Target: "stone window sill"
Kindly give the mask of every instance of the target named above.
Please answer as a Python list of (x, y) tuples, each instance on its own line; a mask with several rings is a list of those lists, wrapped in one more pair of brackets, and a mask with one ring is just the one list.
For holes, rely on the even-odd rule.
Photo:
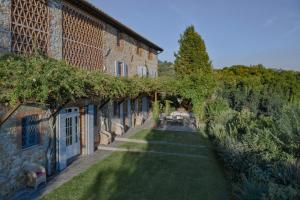
[(41, 144), (36, 144), (38, 145), (34, 145), (29, 147), (23, 148), (22, 146), (22, 151), (25, 152), (23, 151), (28, 151), (39, 147), (43, 145)]

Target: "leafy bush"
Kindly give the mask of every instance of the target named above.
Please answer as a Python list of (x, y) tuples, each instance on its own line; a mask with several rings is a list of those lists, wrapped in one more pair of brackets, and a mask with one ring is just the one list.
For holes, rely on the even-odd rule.
[(153, 119), (157, 124), (159, 122), (160, 108), (159, 101), (155, 101), (152, 103), (153, 107), (152, 109), (153, 115)]
[(261, 65), (251, 66), (250, 67), (238, 65), (230, 68), (226, 68), (222, 70), (217, 70), (214, 77), (218, 80), (219, 86), (218, 94), (228, 101), (232, 109), (239, 111), (241, 111), (246, 108), (257, 115), (278, 116), (285, 104), (298, 102), (300, 98), (300, 73), (292, 71), (283, 71), (271, 69), (267, 69)]
[(248, 109), (244, 109), (239, 112), (233, 110), (227, 106), (222, 98), (218, 98), (206, 105), (206, 132), (213, 140), (216, 143), (219, 154), (223, 161), (226, 168), (230, 173), (232, 181), (235, 187), (234, 193), (238, 199), (300, 199), (300, 169), (296, 163), (299, 158), (299, 129), (300, 115), (299, 117), (300, 108), (299, 104), (290, 104), (285, 106), (280, 115), (266, 116), (258, 116)]

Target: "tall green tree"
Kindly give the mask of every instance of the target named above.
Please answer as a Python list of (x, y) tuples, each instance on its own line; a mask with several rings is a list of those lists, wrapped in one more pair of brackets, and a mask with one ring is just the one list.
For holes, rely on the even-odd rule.
[(203, 109), (206, 101), (211, 95), (214, 91), (215, 82), (213, 75), (212, 65), (207, 52), (205, 44), (203, 40), (200, 35), (196, 32), (194, 26), (189, 26), (180, 37), (179, 43), (180, 47), (178, 52), (175, 55), (176, 58), (175, 63), (175, 71), (177, 76), (180, 81), (181, 79), (181, 84), (179, 89), (181, 94), (185, 101), (183, 102), (188, 102), (188, 108), (193, 110), (194, 113), (201, 119), (203, 116)]
[(180, 37), (179, 43), (180, 47), (178, 52), (174, 54), (176, 59), (175, 62), (175, 70), (178, 75), (189, 75), (197, 73), (200, 71), (204, 72), (202, 71), (208, 72), (212, 71), (212, 66), (208, 53), (207, 54), (205, 43), (201, 36), (197, 33), (194, 27), (195, 26), (189, 26)]

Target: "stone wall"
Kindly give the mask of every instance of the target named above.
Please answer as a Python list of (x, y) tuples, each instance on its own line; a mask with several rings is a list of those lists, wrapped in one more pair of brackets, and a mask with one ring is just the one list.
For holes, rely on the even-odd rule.
[[(94, 17), (90, 16), (84, 11), (80, 12), (100, 23), (102, 26), (98, 28), (103, 30), (103, 63), (106, 72), (115, 76), (115, 65), (116, 61), (120, 61), (126, 63), (128, 67), (129, 76), (133, 76), (137, 74), (137, 66), (146, 66), (151, 74), (157, 72), (158, 58), (154, 53), (153, 59), (149, 59), (149, 46), (142, 43), (141, 44), (143, 51), (142, 55), (138, 55), (136, 52), (138, 41), (125, 33), (121, 33), (124, 42), (121, 49), (117, 44), (117, 40), (118, 30), (114, 27)], [(60, 60), (60, 59), (64, 59), (63, 50), (63, 30), (62, 23), (63, 19), (62, 12), (62, 5), (66, 2), (59, 0), (48, 0), (49, 12), (49, 38), (48, 53), (50, 57)], [(6, 52), (11, 50), (11, 0), (0, 0), (0, 52)]]
[[(48, 122), (46, 118), (44, 109), (31, 105), (21, 105), (4, 124), (0, 126), (0, 199), (4, 198), (25, 186), (25, 179), (23, 167), (28, 162), (40, 164), (46, 167), (46, 154), (49, 140), (48, 135), (49, 131)], [(141, 44), (143, 51), (142, 55), (137, 54), (137, 41), (129, 35), (122, 33), (123, 43), (121, 49), (117, 44), (117, 40), (118, 30), (114, 27), (97, 19), (101, 22), (103, 30), (103, 63), (107, 73), (115, 76), (115, 64), (117, 60), (128, 64), (128, 72), (131, 77), (136, 75), (138, 66), (146, 66), (150, 72), (157, 72), (157, 68), (158, 60), (157, 55), (153, 55), (153, 59), (149, 59), (149, 47), (144, 44)], [(62, 18), (62, 7), (61, 0), (48, 0), (50, 16), (49, 28), (50, 34), (48, 52), (50, 56), (56, 59), (63, 59), (63, 41)], [(30, 114), (38, 114), (42, 116), (41, 128), (41, 144), (24, 150), (22, 149), (21, 126), (21, 118)], [(0, 0), (0, 53), (11, 51), (11, 0)], [(109, 130), (113, 129), (111, 121), (115, 120), (119, 122), (123, 121), (112, 116), (113, 107), (111, 101), (108, 105), (108, 110)], [(0, 108), (0, 114), (4, 114), (6, 110)], [(86, 137), (82, 137), (82, 144), (85, 144)]]
[(49, 7), (50, 25), (50, 30), (49, 28), (50, 34), (50, 40), (48, 52), (49, 56), (58, 60), (61, 60), (63, 57), (62, 52), (63, 44), (62, 17), (62, 4), (60, 0), (49, 0), (48, 3)]
[(6, 104), (1, 104), (0, 102), (0, 119), (8, 112), (10, 111), (11, 107), (4, 105)]
[[(0, 128), (0, 164), (0, 199), (4, 198), (13, 193), (26, 186), (26, 178), (24, 172), (24, 165), (28, 163), (34, 163), (39, 164), (46, 167), (46, 155), (48, 143), (48, 136), (49, 130), (48, 121), (45, 114), (46, 110), (32, 105), (21, 105), (12, 115)], [(40, 144), (26, 149), (22, 149), (22, 132), (21, 121), (24, 116), (33, 114), (38, 114), (40, 117), (40, 131), (41, 135), (40, 140)]]
[(143, 54), (139, 56), (136, 52), (137, 46), (137, 41), (133, 38), (126, 34), (122, 33), (122, 36), (124, 43), (121, 48), (117, 44), (117, 38), (118, 30), (112, 26), (104, 23), (104, 64), (106, 71), (110, 74), (115, 75), (115, 65), (116, 61), (125, 62), (128, 66), (128, 70), (129, 76), (133, 76), (137, 74), (137, 66), (147, 66), (148, 70), (157, 71), (158, 59), (156, 54), (153, 58), (151, 61), (148, 57), (149, 49), (146, 45), (142, 44), (141, 45), (143, 49)]
[(10, 32), (11, 28), (11, 0), (0, 0), (0, 55), (5, 52), (10, 51), (11, 45), (11, 36)]

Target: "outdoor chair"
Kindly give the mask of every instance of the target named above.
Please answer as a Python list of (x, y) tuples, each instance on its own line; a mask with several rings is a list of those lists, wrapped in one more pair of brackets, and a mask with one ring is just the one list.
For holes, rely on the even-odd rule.
[(27, 182), (26, 182), (28, 187), (32, 187), (35, 189), (37, 189), (40, 184), (45, 183), (46, 183), (46, 171), (44, 167), (43, 166), (32, 163), (28, 164), (27, 163), (24, 167)]

